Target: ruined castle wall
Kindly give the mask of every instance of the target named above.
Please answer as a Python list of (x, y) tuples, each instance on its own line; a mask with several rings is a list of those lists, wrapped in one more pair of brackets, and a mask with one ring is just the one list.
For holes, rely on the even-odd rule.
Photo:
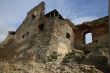
[[(12, 59), (17, 60), (29, 61), (31, 60), (38, 62), (45, 62), (47, 58), (46, 53), (49, 47), (51, 38), (51, 35), (53, 31), (53, 20), (51, 19), (46, 18), (44, 17), (45, 18), (40, 18), (38, 23), (39, 23), (38, 27), (37, 25), (35, 29), (37, 29), (34, 31), (36, 31), (35, 33), (31, 32), (34, 33), (30, 35), (30, 33), (26, 38), (25, 36), (19, 44), (17, 41), (12, 44), (13, 48), (8, 48), (5, 52), (10, 54), (6, 57), (5, 58), (12, 60)], [(44, 26), (42, 30), (41, 28), (40, 30), (39, 25), (43, 24), (44, 24)], [(9, 53), (10, 52), (12, 53)], [(34, 57), (34, 60), (33, 59)]]
[(92, 32), (91, 28), (84, 24), (83, 25), (79, 26), (81, 25), (76, 26), (76, 29), (74, 29), (75, 36), (73, 37), (75, 37), (74, 40), (74, 46), (76, 49), (80, 49), (81, 50), (86, 51), (86, 48), (89, 48), (89, 45), (86, 45), (85, 42), (85, 34), (91, 32), (92, 34)]
[(108, 32), (109, 34), (108, 28), (108, 24), (104, 24), (106, 25), (102, 24), (104, 25), (94, 27), (93, 31), (92, 29), (94, 42), (95, 43), (98, 45), (101, 45), (103, 47), (108, 47), (109, 40), (108, 42), (109, 35)]
[[(75, 43), (75, 48), (78, 49), (86, 51), (88, 48), (93, 48), (94, 46), (107, 47), (108, 47), (108, 25), (106, 24), (97, 24), (99, 25), (90, 24), (91, 26), (86, 25), (83, 27), (81, 27), (82, 25), (79, 26), (77, 30), (74, 30), (75, 34), (75, 42), (74, 45)], [(87, 33), (92, 33), (92, 42), (88, 44), (85, 43), (85, 34)]]
[[(103, 24), (94, 25), (94, 23), (90, 24), (86, 24), (86, 23), (76, 26), (72, 23), (69, 21), (65, 19), (55, 10), (46, 15), (44, 13), (45, 5), (43, 2), (41, 3), (30, 11), (28, 13), (26, 17), (26, 18), (21, 25), (16, 31), (17, 32), (10, 32), (8, 36), (4, 42), (7, 42), (4, 44), (5, 49), (3, 48), (2, 47), (2, 51), (3, 49), (2, 54), (3, 52), (2, 56), (4, 57), (1, 57), (1, 52), (0, 54), (0, 58), (5, 58), (9, 60), (16, 60), (33, 61), (42, 62), (47, 61), (49, 57), (52, 53), (54, 54), (56, 53), (62, 57), (66, 56), (64, 55), (72, 51), (72, 49), (79, 49), (84, 51), (88, 51), (90, 49), (94, 47), (94, 43), (95, 45), (99, 45), (103, 47), (108, 47), (108, 26), (109, 25), (101, 23)], [(85, 42), (85, 35), (90, 32), (91, 34), (92, 32), (92, 37), (93, 41), (91, 43), (87, 44)], [(8, 55), (6, 54), (9, 53)]]
[(74, 39), (74, 35), (71, 25), (70, 27), (70, 23), (65, 20), (60, 20), (62, 19), (55, 18), (53, 32), (51, 37), (49, 49), (52, 51), (56, 51), (58, 54), (63, 56), (72, 50), (72, 46)]
[[(8, 50), (4, 52), (8, 53), (11, 52), (6, 58), (8, 59), (11, 58), (9, 59), (22, 60), (31, 60), (31, 58), (35, 58), (35, 61), (39, 61), (37, 60), (41, 61), (45, 60), (46, 56), (45, 54), (48, 48), (49, 42), (51, 37), (52, 29), (52, 20), (45, 17), (44, 14), (44, 5), (41, 4), (39, 5), (33, 9), (28, 13), (26, 18), (23, 22), (21, 26), (17, 29), (15, 34), (13, 35), (15, 36), (10, 36), (14, 38), (13, 42), (12, 40), (13, 44), (10, 46), (14, 46), (12, 47), (8, 47)], [(9, 36), (8, 38), (10, 38)], [(8, 44), (7, 46), (9, 46)]]
[[(45, 7), (44, 9), (45, 4), (43, 3), (40, 4), (34, 8), (30, 11), (28, 13), (26, 17), (26, 18), (21, 25), (16, 31), (16, 35), (15, 39), (17, 39), (17, 42), (23, 41), (24, 36), (25, 38), (29, 36), (30, 35), (32, 35), (36, 33), (37, 32), (39, 31), (36, 31), (37, 28), (40, 23), (39, 22), (39, 18), (44, 16), (44, 11)], [(19, 39), (19, 40), (18, 41), (18, 39)]]
[(53, 29), (53, 20), (51, 20), (47, 18), (42, 19), (41, 17), (40, 23), (42, 23), (43, 21), (44, 26), (44, 30), (40, 32), (36, 33), (37, 37), (35, 37), (35, 45), (32, 47), (36, 49), (36, 57), (39, 61), (40, 59), (38, 58), (41, 58), (42, 61), (43, 59), (46, 60), (47, 58), (46, 53), (49, 47), (51, 38), (51, 35), (53, 31), (52, 27)]

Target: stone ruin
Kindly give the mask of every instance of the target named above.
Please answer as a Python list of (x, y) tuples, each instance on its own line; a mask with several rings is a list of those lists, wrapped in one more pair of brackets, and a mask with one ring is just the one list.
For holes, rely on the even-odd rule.
[[(86, 68), (85, 65), (93, 65), (94, 66), (106, 73), (106, 72), (110, 72), (109, 68), (110, 66), (107, 64), (110, 60), (108, 59), (109, 55), (108, 52), (110, 51), (106, 48), (109, 48), (109, 33), (108, 16), (89, 22), (85, 22), (81, 24), (77, 25), (76, 25), (69, 20), (62, 17), (56, 9), (46, 14), (44, 13), (45, 11), (45, 4), (46, 3), (42, 2), (37, 6), (35, 7), (27, 13), (27, 15), (25, 19), (18, 29), (15, 31), (9, 31), (9, 33), (7, 37), (0, 45), (0, 64), (1, 64), (0, 68), (0, 72), (3, 73), (5, 70), (3, 67), (7, 66), (6, 67), (6, 71), (8, 71), (7, 68), (8, 67), (9, 69), (7, 62), (13, 66), (12, 63), (16, 63), (16, 61), (19, 67), (19, 63), (17, 62), (23, 62), (22, 64), (34, 63), (36, 65), (35, 63), (40, 63), (44, 64), (47, 68), (49, 65), (50, 60), (53, 61), (52, 59), (54, 58), (55, 59), (57, 58), (56, 63), (60, 63), (58, 65), (53, 65), (54, 61), (52, 64), (49, 68), (50, 69), (54, 66), (55, 66), (52, 70), (56, 71), (55, 68), (57, 68), (56, 66), (60, 66), (64, 67), (66, 66), (60, 65), (65, 61), (69, 61), (69, 66), (70, 65), (72, 65), (74, 67), (80, 67), (76, 69), (69, 69), (72, 70), (76, 70), (75, 73), (80, 73), (80, 72), (76, 71), (81, 69), (79, 64), (85, 64), (80, 66), (82, 66), (88, 71), (89, 68)], [(90, 33), (91, 35), (91, 42), (87, 43), (86, 40), (86, 35)], [(11, 67), (12, 72), (7, 72), (7, 73), (11, 73), (14, 72), (13, 69), (15, 67)], [(73, 62), (77, 64), (78, 65), (70, 64)], [(94, 71), (92, 67), (90, 66), (91, 68), (91, 70), (89, 71)], [(37, 70), (41, 71), (42, 70), (41, 68)], [(96, 47), (95, 51), (92, 50)], [(20, 72), (19, 68), (17, 71)], [(16, 66), (14, 70), (17, 69)], [(74, 71), (70, 72), (68, 73), (74, 73), (72, 72)], [(103, 49), (98, 49), (98, 48), (102, 48)], [(94, 72), (91, 72), (91, 73), (95, 73)], [(90, 73), (88, 72), (86, 72), (86, 73)], [(95, 72), (96, 73), (98, 73), (99, 72)], [(72, 61), (69, 60), (71, 59)], [(40, 67), (40, 65), (38, 64), (39, 66)], [(45, 68), (44, 71), (45, 73)]]
[[(86, 54), (88, 54), (95, 45), (97, 45), (103, 47), (108, 48), (109, 43), (108, 38), (109, 40), (108, 17), (108, 16), (95, 20), (90, 22), (86, 22), (78, 25), (74, 25), (71, 21), (62, 17), (56, 9), (46, 14), (44, 13), (45, 11), (45, 4), (46, 3), (42, 2), (37, 6), (35, 7), (27, 13), (27, 15), (25, 19), (18, 29), (15, 31), (9, 31), (9, 35), (7, 37), (1, 44), (5, 48), (0, 50), (0, 59), (4, 59), (10, 61), (14, 60), (17, 61), (21, 60), (31, 62), (29, 61), (42, 62), (47, 62), (48, 60), (49, 55), (53, 53), (57, 53), (61, 56), (60, 58), (64, 57), (65, 55), (69, 53), (74, 49), (80, 50), (84, 52)], [(85, 40), (86, 39), (85, 35), (89, 33), (91, 33), (92, 38), (92, 42), (87, 44)]]

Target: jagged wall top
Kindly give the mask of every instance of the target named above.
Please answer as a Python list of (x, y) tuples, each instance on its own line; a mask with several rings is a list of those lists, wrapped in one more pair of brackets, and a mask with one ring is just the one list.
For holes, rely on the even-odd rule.
[(45, 2), (42, 1), (42, 2), (29, 11), (27, 14), (30, 14), (34, 12), (40, 10), (38, 11), (43, 11), (44, 14), (45, 8)]

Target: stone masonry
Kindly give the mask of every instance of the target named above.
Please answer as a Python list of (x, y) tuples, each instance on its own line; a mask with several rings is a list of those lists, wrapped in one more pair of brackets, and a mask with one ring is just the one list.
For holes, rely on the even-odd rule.
[[(8, 61), (15, 60), (21, 60), (31, 62), (29, 61), (40, 62), (46, 62), (48, 61), (48, 57), (54, 52), (56, 52), (59, 56), (60, 54), (60, 58), (64, 57), (66, 53), (67, 54), (69, 53), (74, 49), (76, 49), (84, 51), (84, 53), (89, 53), (93, 46), (97, 44), (101, 45), (103, 47), (107, 47), (108, 49), (108, 17), (105, 17), (98, 20), (103, 20), (104, 18), (104, 23), (100, 22), (97, 23), (97, 20), (90, 22), (86, 22), (82, 24), (78, 25), (74, 25), (72, 22), (67, 19), (65, 19), (60, 15), (56, 9), (46, 14), (44, 13), (45, 9), (45, 4), (46, 3), (42, 2), (37, 6), (35, 7), (27, 13), (27, 15), (25, 19), (18, 29), (15, 31), (10, 31), (6, 39), (1, 43), (5, 49), (1, 49), (0, 54), (0, 58), (3, 59), (10, 60)], [(91, 43), (87, 44), (85, 44), (85, 35), (88, 33), (92, 33), (92, 37), (93, 41)], [(8, 52), (8, 56), (7, 54)]]

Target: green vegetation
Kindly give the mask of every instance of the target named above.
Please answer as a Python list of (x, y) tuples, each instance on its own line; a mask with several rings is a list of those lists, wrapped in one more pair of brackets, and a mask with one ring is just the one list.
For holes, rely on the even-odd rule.
[(56, 60), (58, 56), (57, 52), (53, 51), (48, 58), (49, 63), (51, 61), (52, 61)]
[(81, 55), (83, 54), (79, 52), (72, 52), (68, 54), (64, 57), (64, 58), (62, 62), (64, 64), (71, 63), (69, 62), (80, 63), (81, 62), (84, 56), (85, 55)]

